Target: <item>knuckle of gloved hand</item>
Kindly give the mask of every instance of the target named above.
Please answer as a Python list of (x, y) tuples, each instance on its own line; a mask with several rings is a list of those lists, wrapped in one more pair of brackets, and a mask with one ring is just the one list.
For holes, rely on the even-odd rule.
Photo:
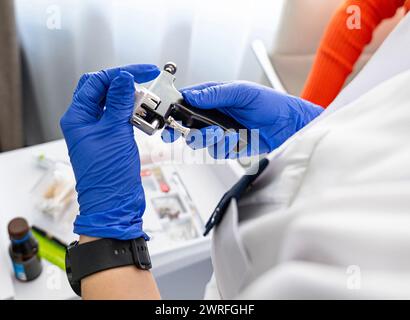
[(93, 74), (95, 78), (99, 78), (97, 79), (104, 83), (108, 83), (110, 79), (110, 76), (108, 70), (100, 70), (100, 71)]
[(91, 88), (98, 88), (107, 87), (108, 82), (109, 84), (109, 80), (108, 76), (105, 71), (101, 71), (97, 72), (91, 72), (86, 74), (87, 76), (87, 83), (86, 85)]
[(80, 78), (78, 82), (78, 88), (82, 86), (88, 79), (90, 76), (90, 74), (88, 73), (84, 73), (86, 74), (83, 74)]
[(73, 98), (74, 98), (84, 85), (90, 77), (90, 73), (84, 73), (80, 78), (77, 83), (77, 85), (75, 89), (73, 94)]
[(94, 78), (96, 77), (98, 73), (96, 72), (87, 72), (89, 73), (85, 73), (80, 77), (79, 84), (83, 84), (89, 80)]

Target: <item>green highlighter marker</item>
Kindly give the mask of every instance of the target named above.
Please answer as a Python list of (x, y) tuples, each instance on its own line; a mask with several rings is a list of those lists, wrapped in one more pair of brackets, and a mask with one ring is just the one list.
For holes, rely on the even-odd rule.
[(35, 226), (32, 227), (32, 232), (39, 244), (39, 253), (40, 257), (59, 267), (63, 270), (65, 270), (65, 264), (66, 244), (55, 238), (43, 230)]

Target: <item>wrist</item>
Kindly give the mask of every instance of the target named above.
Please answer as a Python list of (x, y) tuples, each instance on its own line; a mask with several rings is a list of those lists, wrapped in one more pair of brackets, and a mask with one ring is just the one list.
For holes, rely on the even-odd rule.
[[(80, 239), (83, 243), (74, 242), (69, 245), (66, 252), (66, 270), (69, 282), (73, 290), (80, 296), (82, 292), (82, 285), (88, 286), (90, 280), (109, 274), (115, 274), (114, 278), (118, 279), (117, 275), (124, 271), (124, 267), (131, 266), (135, 268), (127, 268), (130, 270), (137, 268), (145, 271), (151, 269), (151, 262), (148, 249), (145, 240), (140, 238), (126, 241), (113, 239), (99, 239), (92, 237), (81, 235)], [(119, 273), (114, 270), (108, 271), (110, 269), (116, 269), (122, 268)], [(113, 284), (117, 283), (115, 279), (111, 279)]]
[(102, 211), (88, 211), (84, 209), (83, 203), (80, 203), (80, 213), (76, 218), (74, 222), (74, 233), (92, 238), (106, 238), (122, 240), (128, 240), (142, 237), (146, 240), (150, 239), (143, 231), (143, 221), (142, 217), (145, 209), (145, 201), (143, 192), (141, 192), (131, 199), (123, 199), (122, 203), (117, 203), (107, 204), (103, 207), (99, 208)]
[[(74, 233), (81, 235), (80, 240), (89, 242), (94, 241), (98, 239), (107, 239), (128, 240), (140, 238), (144, 238), (147, 242), (149, 238), (143, 230), (143, 222), (141, 218), (137, 218), (133, 220), (130, 220), (128, 224), (123, 223), (120, 218), (115, 217), (113, 220), (116, 221), (118, 220), (118, 224), (114, 224), (110, 225), (106, 224), (102, 225), (99, 223), (95, 223), (95, 220), (91, 219), (87, 219), (90, 217), (85, 217), (77, 216), (77, 217), (74, 223)], [(102, 220), (102, 218), (98, 217), (94, 217), (98, 220)]]
[(79, 244), (82, 244), (94, 241), (101, 239), (101, 238), (86, 236), (88, 235), (80, 235), (79, 240)]
[(297, 118), (299, 119), (297, 129), (296, 131), (298, 131), (309, 123), (321, 114), (324, 110), (324, 108), (309, 101), (296, 97), (292, 97), (293, 101), (293, 103), (292, 103), (295, 107), (298, 106), (298, 114), (299, 114)]

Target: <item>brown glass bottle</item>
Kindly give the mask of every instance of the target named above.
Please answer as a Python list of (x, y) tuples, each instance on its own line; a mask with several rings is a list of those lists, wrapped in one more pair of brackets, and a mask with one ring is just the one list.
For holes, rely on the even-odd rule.
[(14, 272), (17, 279), (23, 281), (29, 281), (35, 279), (41, 274), (42, 268), (41, 260), (38, 253), (38, 243), (31, 233), (30, 227), (24, 218), (16, 218), (11, 220), (8, 226), (8, 231), (11, 242), (9, 249), (9, 253), (13, 263)]

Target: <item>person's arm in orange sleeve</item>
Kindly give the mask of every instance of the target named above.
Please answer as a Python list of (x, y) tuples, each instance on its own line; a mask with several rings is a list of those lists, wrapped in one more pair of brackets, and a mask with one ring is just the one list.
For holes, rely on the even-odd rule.
[[(405, 0), (346, 0), (336, 12), (330, 22), (321, 41), (314, 63), (304, 88), (302, 92), (301, 97), (314, 103), (326, 107), (331, 103), (341, 90), (347, 78), (351, 73), (355, 64), (363, 51), (366, 45), (371, 42), (374, 30), (383, 20), (394, 16), (398, 8), (404, 5)], [(359, 6), (361, 14), (361, 29), (349, 29), (347, 25), (348, 20), (352, 13), (348, 13), (349, 6)], [(410, 6), (410, 1), (407, 0), (406, 7)]]

